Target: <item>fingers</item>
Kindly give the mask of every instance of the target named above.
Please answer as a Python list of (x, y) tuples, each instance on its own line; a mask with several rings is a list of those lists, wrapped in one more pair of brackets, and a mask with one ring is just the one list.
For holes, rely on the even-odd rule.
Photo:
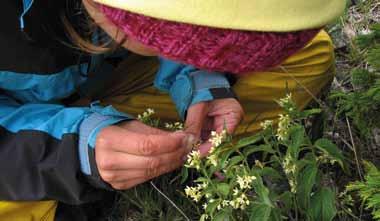
[(169, 164), (173, 162), (182, 162), (182, 160), (190, 150), (184, 148), (180, 148), (174, 152), (166, 153), (154, 156), (141, 156), (125, 153), (119, 152), (103, 151), (98, 151), (97, 161), (99, 170), (118, 170), (141, 169), (146, 169), (150, 171), (156, 170), (164, 165)]
[(133, 132), (117, 126), (109, 126), (111, 127), (104, 128), (99, 134), (96, 141), (96, 149), (100, 149), (105, 148), (114, 151), (136, 155), (145, 156), (153, 156), (161, 154), (173, 152), (178, 149), (183, 148), (190, 149), (194, 140), (194, 137), (183, 132), (170, 133), (166, 135), (144, 134)]
[(232, 134), (236, 129), (240, 123), (241, 121), (241, 117), (233, 113), (228, 113), (230, 114), (215, 117), (214, 122), (214, 128), (217, 133), (221, 133), (225, 128), (229, 134)]
[[(100, 175), (104, 181), (110, 184), (113, 188), (118, 189), (127, 189), (144, 182), (153, 178), (172, 171), (178, 168), (183, 165), (184, 159), (185, 154), (181, 153), (182, 157), (178, 159), (178, 156), (164, 157), (156, 161), (155, 158), (151, 158), (146, 162), (148, 163), (145, 167), (141, 166), (141, 168), (137, 169), (129, 168), (124, 170), (122, 169), (113, 169), (103, 170), (104, 167), (99, 169)], [(107, 168), (118, 168), (113, 166), (112, 166)], [(119, 164), (115, 161), (114, 165)], [(171, 159), (174, 157), (176, 159)]]
[(185, 124), (185, 132), (189, 133), (194, 134), (196, 138), (199, 138), (201, 134), (201, 131), (208, 113), (208, 103), (206, 102), (202, 102), (193, 105), (188, 109)]
[[(102, 130), (97, 137), (95, 152), (95, 159), (101, 178), (115, 188), (120, 189), (126, 189), (155, 177), (173, 170), (181, 166), (186, 158), (186, 155), (191, 151), (194, 140), (194, 136), (181, 132), (162, 134), (144, 134), (136, 132), (117, 126), (110, 126)], [(133, 124), (135, 128), (141, 126), (141, 124)]]
[(212, 144), (211, 143), (207, 141), (207, 142), (204, 143), (199, 146), (199, 151), (202, 158), (208, 155), (209, 152), (212, 146)]
[(178, 162), (166, 164), (154, 169), (140, 169), (118, 170), (114, 170), (104, 171), (101, 175), (104, 181), (108, 182), (109, 183), (114, 186), (118, 186), (120, 187), (113, 187), (120, 189), (121, 187), (120, 186), (130, 186), (131, 184), (129, 183), (136, 183), (134, 182), (138, 180), (141, 182), (139, 183), (144, 182), (158, 176), (172, 171), (182, 166), (183, 162), (179, 161)]
[(140, 178), (139, 178), (137, 179), (131, 180), (118, 182), (112, 183), (111, 186), (115, 189), (120, 190), (124, 190), (129, 189), (140, 184), (144, 183), (150, 179)]

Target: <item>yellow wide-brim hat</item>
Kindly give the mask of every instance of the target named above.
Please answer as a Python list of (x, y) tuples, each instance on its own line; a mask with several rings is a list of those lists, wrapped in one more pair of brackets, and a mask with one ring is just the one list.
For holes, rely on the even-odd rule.
[(255, 31), (282, 32), (295, 31), (322, 27), (338, 18), (344, 11), (346, 4), (346, 0), (93, 0), (96, 2), (113, 7), (156, 18), (172, 21), (218, 28)]

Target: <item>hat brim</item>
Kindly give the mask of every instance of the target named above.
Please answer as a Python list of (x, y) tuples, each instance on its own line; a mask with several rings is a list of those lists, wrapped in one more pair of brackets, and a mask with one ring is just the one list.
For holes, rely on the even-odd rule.
[(346, 0), (248, 0), (93, 0), (96, 2), (109, 6), (160, 19), (197, 25), (201, 25), (211, 27), (255, 31), (261, 31), (282, 32), (295, 31), (322, 27), (336, 19), (343, 13), (346, 5)]

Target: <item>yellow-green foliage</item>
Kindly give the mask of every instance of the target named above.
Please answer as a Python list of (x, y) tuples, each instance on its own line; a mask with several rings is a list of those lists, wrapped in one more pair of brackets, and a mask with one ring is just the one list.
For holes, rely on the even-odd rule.
[(374, 219), (379, 220), (380, 220), (380, 171), (373, 164), (369, 162), (365, 162), (367, 173), (365, 177), (365, 181), (361, 182), (354, 182), (347, 186), (347, 190), (350, 191), (357, 191), (361, 199), (365, 204), (367, 209), (372, 209), (372, 214)]
[(353, 88), (353, 90), (349, 92), (343, 91), (338, 91), (331, 94), (330, 98), (336, 105), (336, 111), (338, 115), (346, 116), (351, 120), (362, 136), (369, 137), (370, 133), (373, 128), (379, 128), (380, 124), (380, 54), (380, 23), (372, 27), (370, 33), (360, 36), (356, 39), (356, 43), (366, 59), (365, 65), (361, 68), (356, 68), (351, 71), (351, 77)]

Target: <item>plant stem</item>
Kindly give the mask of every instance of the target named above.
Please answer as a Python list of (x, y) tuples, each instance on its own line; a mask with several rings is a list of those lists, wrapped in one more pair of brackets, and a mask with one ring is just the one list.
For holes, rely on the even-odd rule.
[(359, 162), (357, 153), (356, 148), (353, 137), (351, 129), (350, 123), (347, 116), (346, 115), (346, 120), (349, 132), (352, 145), (353, 148), (352, 149), (354, 153), (356, 164), (358, 171), (360, 179), (363, 180), (363, 176), (361, 171), (360, 164)]
[(173, 207), (179, 211), (184, 218), (188, 221), (191, 221), (181, 209), (166, 195), (152, 182), (154, 181), (150, 181), (151, 186), (169, 202)]

